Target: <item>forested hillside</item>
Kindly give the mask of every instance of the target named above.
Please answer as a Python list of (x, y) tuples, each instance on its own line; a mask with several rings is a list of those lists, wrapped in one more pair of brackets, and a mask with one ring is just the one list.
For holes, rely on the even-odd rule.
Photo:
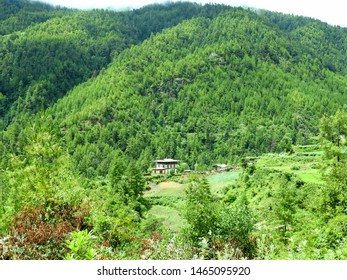
[(53, 7), (37, 2), (11, 0), (11, 1), (2, 0), (0, 16), (1, 20), (0, 27), (0, 83), (1, 101), (0, 116), (6, 117), (6, 124), (16, 115), (20, 114), (24, 111), (36, 111), (41, 108), (43, 103), (46, 107), (65, 95), (68, 90), (96, 75), (112, 61), (113, 57), (128, 47), (139, 43), (150, 35), (168, 27), (173, 26), (183, 20), (201, 14), (212, 17), (222, 10), (222, 6), (210, 7), (201, 7), (191, 4), (173, 4), (169, 7), (156, 5), (140, 9), (133, 12), (114, 12), (105, 10), (81, 11)]
[[(50, 110), (65, 136), (69, 149), (76, 161), (79, 172), (96, 169), (91, 175), (105, 175), (106, 170), (101, 170), (102, 162), (114, 157), (112, 151), (119, 149), (131, 159), (139, 162), (142, 168), (147, 167), (152, 158), (177, 157), (192, 167), (197, 162), (202, 171), (215, 162), (236, 162), (241, 155), (289, 151), (291, 144), (308, 144), (318, 132), (317, 123), (324, 113), (332, 114), (346, 102), (346, 81), (343, 74), (346, 57), (341, 54), (341, 41), (346, 40), (346, 32), (317, 22), (302, 26), (287, 34), (272, 23), (271, 18), (264, 18), (252, 12), (239, 9), (224, 12), (214, 19), (198, 18), (184, 22), (156, 36), (152, 36), (142, 44), (126, 50), (116, 57), (111, 66), (97, 77), (77, 87)], [(329, 60), (335, 71), (325, 66), (332, 53), (340, 53), (335, 60)], [(305, 51), (310, 44), (322, 50)], [(335, 41), (323, 38), (335, 32)], [(327, 42), (328, 46), (316, 46), (320, 42)], [(320, 33), (320, 38), (313, 39)], [(323, 49), (330, 52), (324, 54)]]
[[(265, 258), (256, 242), (257, 223), (268, 222), (268, 217), (253, 215), (262, 212), (250, 196), (257, 196), (259, 184), (281, 193), (280, 186), (303, 186), (294, 175), (276, 174), (269, 177), (266, 171), (248, 168), (248, 159), (267, 153), (293, 154), (298, 145), (320, 144), (325, 156), (318, 165), (326, 172), (337, 173), (330, 177), (340, 188), (335, 197), (331, 189), (317, 192), (320, 210), (331, 214), (326, 221), (336, 214), (343, 215), (344, 194), (345, 179), (336, 175), (345, 162), (345, 151), (347, 88), (347, 30), (307, 18), (220, 5), (201, 5), (189, 3), (154, 5), (131, 11), (115, 11), (103, 10), (81, 11), (21, 0), (0, 0), (0, 175), (1, 193), (0, 210), (1, 258), (9, 259), (92, 258), (137, 258), (152, 248), (157, 232), (165, 241), (169, 240), (159, 221), (147, 214), (156, 200), (142, 197), (157, 178), (144, 179), (142, 175), (150, 170), (154, 159), (171, 158), (180, 159), (181, 170), (208, 171), (217, 162), (243, 166), (243, 174), (238, 181), (224, 190), (224, 198), (213, 196), (205, 179), (194, 175), (187, 184), (184, 218), (188, 226), (176, 235), (179, 249), (188, 252), (178, 258), (191, 258), (195, 255), (206, 258), (228, 257)], [(273, 258), (288, 257), (285, 252), (289, 236), (294, 233), (294, 222), (285, 220), (285, 235), (273, 238), (280, 252)], [(200, 242), (204, 240), (219, 252), (205, 252)], [(196, 216), (209, 216), (205, 226), (196, 224)], [(260, 202), (273, 209), (260, 191)], [(77, 249), (72, 244), (79, 239), (84, 240)], [(314, 213), (312, 207), (301, 206), (308, 213)], [(230, 255), (225, 250), (230, 247), (236, 250)], [(206, 206), (207, 212), (198, 209), (200, 204)], [(208, 238), (209, 227), (214, 236)], [(98, 241), (93, 241), (92, 232), (96, 235)], [(201, 252), (191, 249), (201, 246)], [(315, 187), (304, 188), (308, 193)], [(227, 228), (231, 223), (236, 229)], [(231, 213), (237, 213), (233, 221)]]

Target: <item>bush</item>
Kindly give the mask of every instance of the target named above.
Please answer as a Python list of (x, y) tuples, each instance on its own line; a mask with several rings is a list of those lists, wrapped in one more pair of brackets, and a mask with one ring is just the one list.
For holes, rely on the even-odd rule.
[(291, 168), (291, 170), (300, 170), (300, 166), (298, 165), (293, 165)]
[[(194, 247), (201, 248), (198, 254), (202, 254), (206, 259), (217, 259), (217, 254), (223, 252), (227, 248), (234, 250), (238, 249), (239, 253), (234, 256), (241, 257), (252, 257), (254, 252), (254, 242), (250, 240), (251, 234), (254, 228), (255, 220), (251, 212), (248, 208), (245, 200), (240, 199), (240, 203), (228, 204), (217, 201), (213, 198), (206, 180), (202, 179), (195, 179), (187, 186), (187, 201), (185, 217), (189, 225), (185, 229), (185, 234)], [(202, 239), (207, 242), (206, 246), (201, 246)]]
[(77, 229), (81, 229), (86, 227), (85, 218), (89, 213), (89, 209), (87, 205), (78, 205), (74, 207), (66, 203), (60, 202), (52, 199), (48, 199), (41, 204), (33, 207), (24, 206), (20, 212), (14, 216), (10, 229), (10, 235), (2, 242), (3, 244), (0, 250), (1, 259), (56, 259), (62, 259), (66, 253), (65, 242), (66, 236), (71, 232)]
[(215, 222), (215, 236), (220, 239), (233, 245), (234, 248), (240, 248), (243, 253), (248, 256), (252, 256), (254, 249), (254, 244), (250, 239), (255, 223), (255, 219), (253, 215), (246, 205), (246, 204), (237, 203), (232, 205), (220, 204), (217, 210), (219, 214)]
[(342, 214), (335, 217), (329, 221), (325, 230), (325, 233), (327, 237), (328, 244), (330, 248), (334, 249), (338, 248), (341, 243), (347, 238), (347, 215)]
[(139, 258), (145, 260), (183, 260), (190, 259), (194, 258), (194, 254), (191, 247), (187, 243), (183, 236), (166, 231), (168, 232), (161, 232), (163, 233), (154, 232), (150, 238), (144, 239), (142, 241), (142, 248), (139, 254)]
[(214, 222), (216, 219), (217, 212), (216, 212), (210, 188), (205, 178), (200, 178), (194, 177), (188, 185), (186, 190), (187, 200), (185, 212), (185, 217), (189, 225), (185, 230), (187, 235), (194, 245), (197, 245), (202, 237), (206, 237), (211, 228), (213, 228)]
[(94, 245), (95, 247), (95, 241), (96, 237), (92, 235), (92, 233), (86, 230), (82, 231), (77, 231), (70, 233), (70, 238), (66, 242), (67, 247), (69, 248), (70, 252), (66, 254), (65, 260), (92, 260), (96, 257), (96, 252), (93, 248)]
[(313, 163), (310, 165), (312, 169), (321, 169), (322, 168), (321, 164), (317, 163)]

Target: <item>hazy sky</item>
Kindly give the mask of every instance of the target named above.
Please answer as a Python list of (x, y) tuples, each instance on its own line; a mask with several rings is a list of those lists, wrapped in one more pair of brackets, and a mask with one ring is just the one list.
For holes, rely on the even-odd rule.
[[(303, 15), (318, 19), (333, 25), (339, 25), (347, 28), (346, 6), (345, 1), (339, 0), (258, 0), (198, 0), (190, 2), (207, 3), (221, 3), (233, 6), (244, 6), (267, 9), (268, 10), (298, 15)], [(123, 8), (128, 7), (137, 8), (152, 3), (160, 3), (167, 2), (167, 0), (90, 0), (41, 0), (41, 1), (61, 6), (86, 9), (95, 8)]]

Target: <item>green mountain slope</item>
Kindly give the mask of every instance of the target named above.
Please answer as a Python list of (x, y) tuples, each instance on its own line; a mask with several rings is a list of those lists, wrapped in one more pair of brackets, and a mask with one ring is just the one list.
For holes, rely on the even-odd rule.
[(76, 85), (94, 76), (111, 62), (113, 57), (130, 46), (139, 43), (146, 38), (153, 32), (158, 32), (165, 28), (173, 26), (184, 19), (193, 17), (202, 13), (211, 16), (217, 15), (223, 6), (203, 6), (187, 3), (170, 4), (166, 6), (154, 5), (134, 11), (120, 12), (102, 10), (84, 11), (56, 8), (37, 2), (17, 0), (13, 1), (1, 0), (0, 22), (0, 85), (1, 101), (0, 116), (4, 117), (5, 125), (24, 111), (35, 112), (44, 105), (45, 108), (63, 96)]
[[(346, 81), (343, 71), (345, 57), (338, 43), (346, 39), (346, 31), (313, 21), (290, 32), (284, 32), (265, 17), (242, 9), (223, 13), (215, 19), (199, 18), (185, 22), (121, 53), (114, 61), (110, 67), (97, 77), (77, 87), (51, 109), (57, 125), (61, 126), (70, 152), (74, 155), (79, 171), (103, 168), (113, 155), (112, 151), (120, 149), (131, 159), (140, 161), (145, 168), (153, 158), (176, 157), (193, 166), (196, 162), (203, 167), (217, 161), (233, 162), (237, 156), (249, 153), (277, 152), (289, 150), (292, 143), (305, 144), (318, 132), (317, 121), (324, 113), (331, 114), (346, 102)], [(322, 46), (315, 46), (306, 52), (313, 34), (317, 37)], [(324, 60), (334, 52), (339, 54), (329, 62), (336, 65), (333, 72)], [(325, 39), (329, 32), (335, 32), (335, 43)], [(316, 53), (315, 48), (332, 50), (324, 54)], [(301, 32), (307, 28), (312, 32)]]
[(3, 35), (9, 34), (16, 31), (22, 30), (31, 25), (36, 23), (43, 22), (50, 18), (53, 14), (53, 7), (43, 3), (24, 0), (2, 0), (0, 3), (0, 34)]

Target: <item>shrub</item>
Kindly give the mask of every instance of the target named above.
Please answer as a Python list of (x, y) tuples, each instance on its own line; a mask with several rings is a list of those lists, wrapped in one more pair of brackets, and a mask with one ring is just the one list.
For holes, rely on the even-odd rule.
[(71, 233), (70, 232), (70, 237), (67, 241), (66, 239), (66, 244), (70, 251), (67, 255), (66, 254), (65, 260), (90, 260), (94, 259), (96, 255), (96, 251), (92, 247), (95, 246), (95, 241), (96, 237), (92, 235), (92, 233), (85, 230), (83, 231), (75, 231)]
[(300, 170), (300, 166), (295, 164), (296, 165), (294, 165), (290, 168), (293, 170)]
[(185, 217), (189, 225), (185, 230), (190, 239), (194, 245), (197, 245), (201, 237), (205, 237), (213, 226), (214, 222), (216, 219), (215, 203), (214, 205), (211, 191), (206, 179), (194, 178), (188, 185), (186, 190), (187, 200), (185, 212)]
[(142, 239), (142, 248), (138, 254), (140, 259), (149, 260), (181, 260), (192, 259), (194, 256), (192, 249), (186, 241), (182, 235), (173, 233), (166, 231), (160, 233), (156, 232), (153, 232), (151, 237), (146, 239)]
[[(218, 253), (224, 252), (226, 247), (232, 250), (239, 249), (239, 253), (233, 256), (238, 258), (243, 257), (252, 257), (254, 252), (254, 242), (250, 240), (251, 234), (254, 228), (255, 220), (251, 212), (248, 208), (245, 200), (239, 199), (242, 201), (232, 204), (228, 204), (217, 201), (213, 198), (206, 180), (202, 179), (195, 179), (187, 186), (187, 202), (185, 214), (185, 218), (187, 219), (188, 225), (185, 229), (185, 234), (192, 245), (198, 248), (198, 253), (208, 259), (216, 259)], [(202, 239), (207, 242), (207, 246), (201, 246)]]
[(87, 205), (78, 205), (74, 207), (66, 203), (63, 203), (52, 199), (48, 199), (41, 204), (33, 207), (24, 206), (18, 214), (14, 216), (10, 230), (10, 235), (3, 243), (2, 250), (0, 247), (0, 254), (2, 259), (62, 259), (66, 250), (64, 244), (67, 234), (77, 229), (81, 229), (86, 227), (85, 218), (89, 213), (89, 209)]
[(329, 220), (329, 221), (325, 230), (325, 233), (327, 237), (328, 244), (330, 248), (334, 249), (338, 248), (343, 241), (347, 238), (347, 215), (341, 214)]
[(215, 236), (227, 243), (231, 244), (235, 248), (240, 248), (243, 253), (248, 256), (252, 256), (254, 249), (254, 244), (250, 239), (255, 223), (255, 219), (252, 213), (248, 208), (246, 204), (241, 203), (231, 204), (233, 205), (220, 204), (217, 210), (219, 214), (215, 222)]

